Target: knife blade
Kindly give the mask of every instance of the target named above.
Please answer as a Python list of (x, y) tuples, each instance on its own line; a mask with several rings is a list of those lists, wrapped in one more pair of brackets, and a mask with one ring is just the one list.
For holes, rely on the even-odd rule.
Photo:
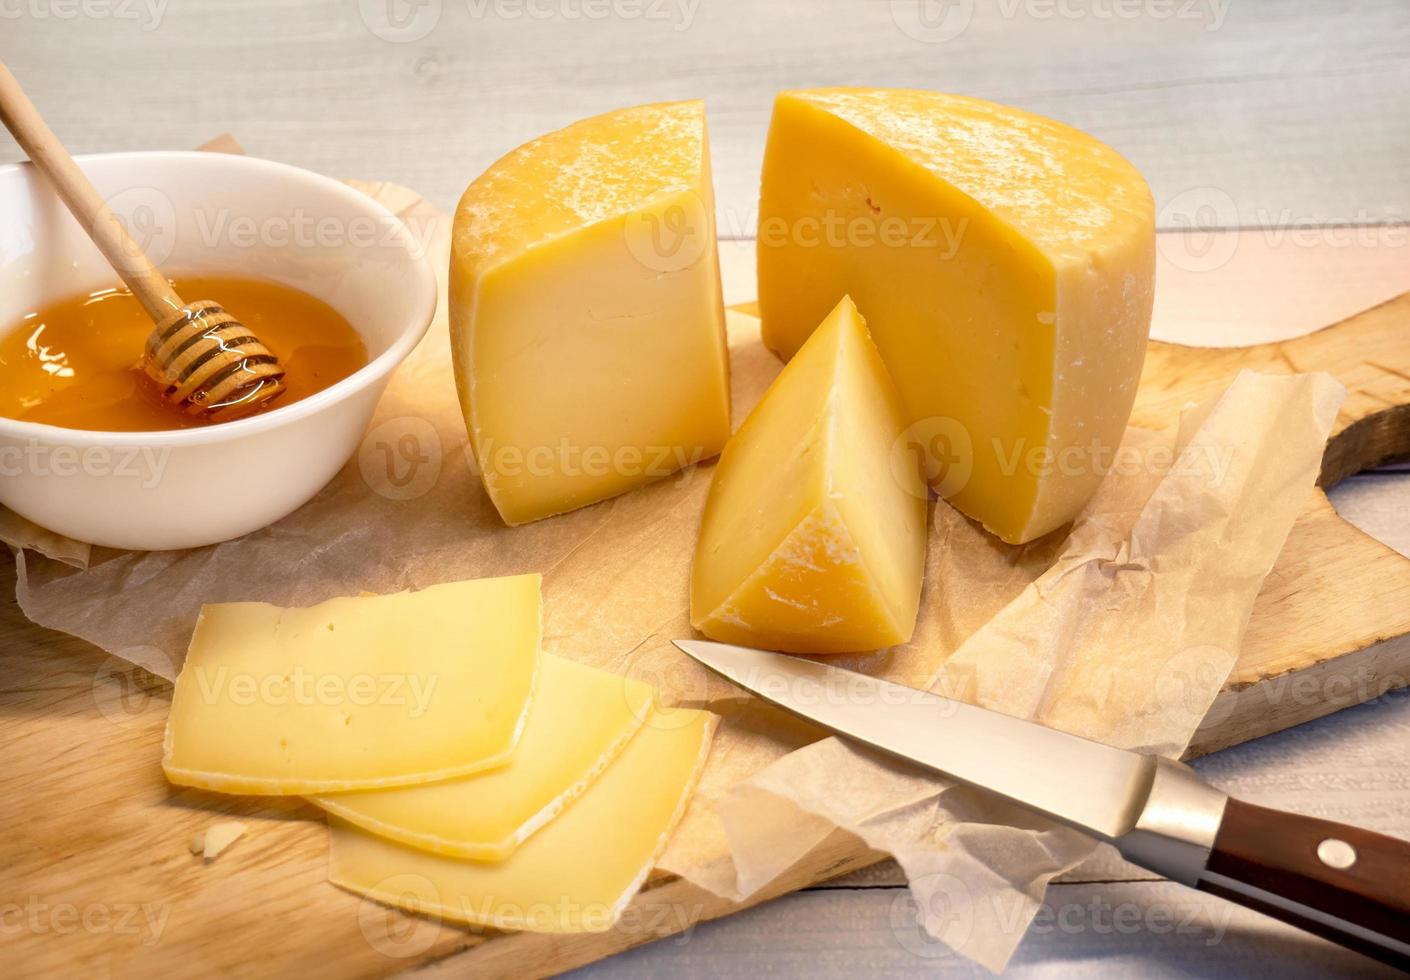
[(1410, 969), (1410, 843), (1341, 824), (1255, 806), (1230, 798), (1178, 761), (1119, 749), (960, 701), (800, 657), (707, 641), (677, 640), (675, 645), (697, 661), (758, 696), (813, 723), (906, 762), (996, 794), (1118, 848), (1128, 860), (1184, 884), (1233, 900), (1403, 969)]

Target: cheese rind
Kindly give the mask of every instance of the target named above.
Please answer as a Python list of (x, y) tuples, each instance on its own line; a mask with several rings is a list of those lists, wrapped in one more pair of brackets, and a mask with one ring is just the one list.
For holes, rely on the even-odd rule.
[(646, 720), (654, 698), (650, 685), (545, 653), (535, 695), (520, 743), (508, 763), (494, 771), (425, 785), (309, 797), (311, 802), (348, 821), (381, 836), (440, 854), (487, 861), (504, 860), (532, 834), (556, 817), (602, 773)]
[(230, 603), (204, 606), (175, 689), (165, 737), (163, 767), (170, 782), (230, 793), (300, 795), (421, 783), (477, 772), (505, 763), (515, 748), (527, 714), (540, 658), (540, 576), (523, 575), (440, 584), (415, 592), (333, 599), (308, 608), (284, 609), (263, 603)]
[(876, 649), (907, 641), (914, 630), (925, 557), (927, 496), (914, 453), (906, 443), (904, 407), (852, 301), (844, 297), (786, 366), (726, 448), (716, 469), (703, 518), (692, 574), (691, 620), (695, 627), (715, 640), (799, 653), (836, 653)]
[(672, 708), (669, 719), (652, 717), (580, 799), (529, 839), (505, 861), (492, 863), (452, 859), (385, 840), (331, 816), (330, 879), (336, 885), (394, 906), (480, 926), (557, 933), (597, 932), (609, 929), (638, 890), (683, 813), (708, 752), (717, 717), (707, 712)]
[(632, 489), (718, 453), (729, 434), (728, 369), (704, 109), (698, 101), (640, 106), (594, 117), (534, 140), (500, 160), (468, 187), (457, 209), (453, 232), (449, 295), (452, 350), (459, 395), (475, 458), (488, 495), (506, 523), (515, 525), (562, 513)]
[(900, 390), (918, 441), (927, 446), (928, 478), (949, 501), (1009, 542), (1029, 541), (1070, 521), (1091, 497), (1125, 431), (1144, 356), (1154, 290), (1154, 205), (1137, 170), (1106, 145), (1061, 123), (981, 100), (916, 90), (822, 89), (781, 93), (776, 100), (765, 157), (759, 227), (759, 298), (764, 342), (784, 359), (793, 356), (824, 312), (844, 293), (855, 299)]

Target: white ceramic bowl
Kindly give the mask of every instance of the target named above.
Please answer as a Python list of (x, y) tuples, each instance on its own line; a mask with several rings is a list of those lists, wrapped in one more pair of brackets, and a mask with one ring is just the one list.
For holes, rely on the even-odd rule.
[[(80, 156), (79, 163), (151, 257), (169, 275), (218, 274), (275, 280), (303, 290), (336, 308), (360, 334), (371, 358), (365, 367), (326, 390), (253, 418), (197, 429), (151, 433), (82, 431), (0, 418), (0, 503), (43, 527), (83, 541), (117, 548), (151, 550), (194, 547), (231, 539), (279, 520), (314, 496), (354, 453), (392, 372), (424, 335), (436, 306), (436, 281), (423, 247), (397, 217), (365, 195), (329, 178), (283, 164), (233, 155), (202, 152), (148, 152)], [(0, 335), (20, 326), (22, 316), (60, 298), (116, 284), (117, 278), (38, 173), (27, 164), (0, 167)]]

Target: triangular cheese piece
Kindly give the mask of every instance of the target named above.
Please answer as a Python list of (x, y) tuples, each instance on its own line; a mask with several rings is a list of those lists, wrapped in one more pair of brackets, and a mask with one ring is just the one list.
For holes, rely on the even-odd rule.
[(897, 393), (855, 307), (845, 296), (787, 365), (726, 448), (715, 472), (702, 524), (692, 577), (692, 624), (704, 634), (721, 641), (799, 653), (829, 653), (870, 650), (909, 640), (916, 620), (925, 553), (927, 496)]

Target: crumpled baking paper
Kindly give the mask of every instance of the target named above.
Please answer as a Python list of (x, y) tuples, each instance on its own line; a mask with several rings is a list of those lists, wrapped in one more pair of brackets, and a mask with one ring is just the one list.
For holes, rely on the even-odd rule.
[[(933, 670), (926, 686), (934, 691), (1116, 746), (1178, 758), (1232, 667), (1258, 591), (1314, 485), (1326, 439), (1346, 391), (1327, 375), (1266, 376), (1243, 372), (1218, 399), (1187, 413), (1173, 444), (1158, 434), (1132, 430), (1125, 443), (1142, 464), (1110, 475), (1051, 565), (948, 654), (940, 643), (926, 648)], [(978, 791), (918, 773), (836, 738), (827, 738), (788, 755), (725, 793), (716, 808), (730, 840), (739, 892), (749, 892), (777, 876), (835, 825), (857, 834), (870, 848), (892, 854), (906, 873), (926, 932), (995, 971), (1002, 969), (1041, 903), (1047, 882), (1087, 858), (1096, 841)], [(794, 826), (786, 847), (761, 827)], [(981, 544), (951, 540), (950, 549), (966, 552)], [(958, 526), (939, 504), (936, 524)], [(1072, 792), (1083, 793), (1083, 773), (1072, 772)]]
[[(0, 538), (18, 550), (17, 599), (31, 620), (78, 636), (169, 679), (175, 677), (201, 603), (249, 599), (298, 606), (363, 591), (386, 592), (464, 578), (535, 571), (544, 573), (545, 650), (649, 680), (669, 702), (710, 707), (724, 716), (706, 771), (660, 866), (720, 894), (741, 898), (760, 888), (838, 825), (897, 857), (909, 875), (928, 931), (995, 970), (1018, 943), (1049, 879), (1083, 859), (1091, 842), (988, 797), (884, 762), (760, 703), (680, 654), (668, 641), (688, 635), (688, 573), (711, 466), (692, 467), (636, 492), (564, 516), (514, 529), (503, 527), (478, 482), (452, 385), (444, 304), (427, 338), (396, 373), (357, 455), (313, 501), (273, 526), (232, 542), (182, 553), (117, 553), (68, 541), (0, 510)], [(1231, 666), (1255, 594), (1311, 488), (1342, 389), (1331, 378), (1242, 376), (1218, 399), (1186, 416), (1177, 437), (1131, 430), (1118, 466), (1074, 529), (1018, 548), (1000, 543), (943, 503), (934, 505), (921, 617), (911, 643), (874, 654), (832, 658), (832, 662), (967, 699), (1121, 745), (1178, 755)], [(734, 421), (739, 424), (781, 367), (759, 342), (757, 319), (738, 308), (729, 313)], [(390, 184), (359, 184), (405, 218), (428, 243), (442, 278), (448, 265), (448, 220), (413, 193)]]

